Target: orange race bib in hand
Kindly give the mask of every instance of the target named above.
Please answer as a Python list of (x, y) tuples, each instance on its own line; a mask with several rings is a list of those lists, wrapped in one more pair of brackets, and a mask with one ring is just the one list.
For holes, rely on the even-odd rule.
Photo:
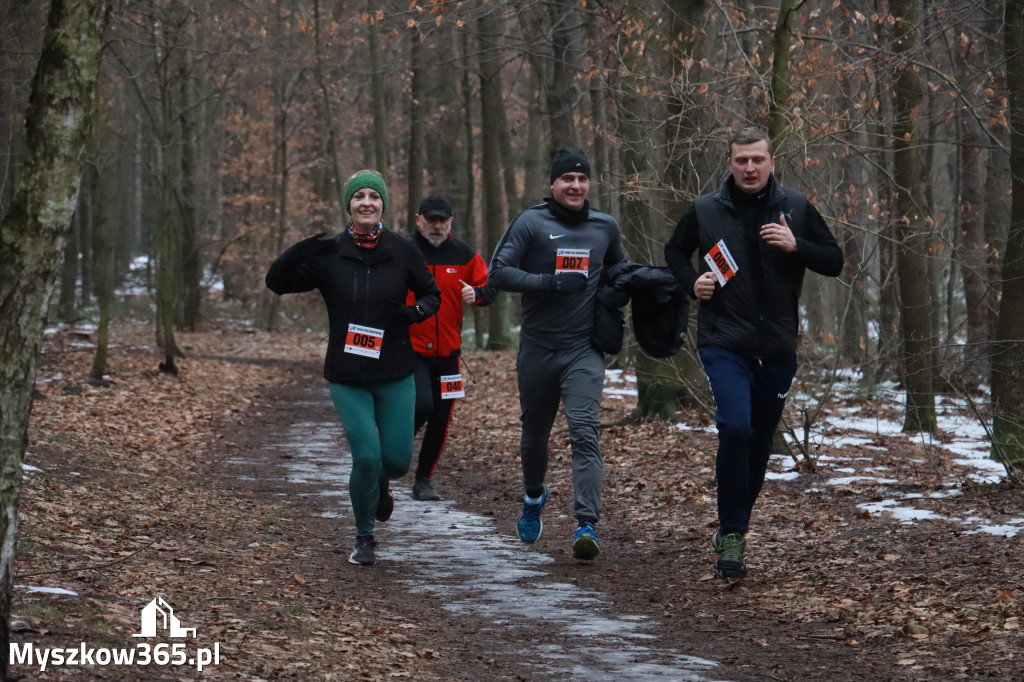
[(556, 249), (556, 256), (555, 273), (578, 272), (588, 276), (589, 274), (589, 249)]
[(350, 323), (347, 332), (344, 352), (376, 359), (380, 359), (384, 330)]
[(711, 270), (715, 275), (720, 286), (724, 287), (729, 280), (737, 273), (738, 267), (734, 259), (725, 244), (724, 240), (719, 240), (709, 251), (704, 257)]
[(464, 398), (465, 394), (462, 374), (459, 374), (439, 376), (441, 392), (441, 399), (447, 399)]

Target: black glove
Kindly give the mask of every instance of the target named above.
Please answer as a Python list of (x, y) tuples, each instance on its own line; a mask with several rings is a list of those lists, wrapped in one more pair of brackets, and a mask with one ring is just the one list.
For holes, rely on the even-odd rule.
[(336, 249), (336, 242), (332, 239), (323, 239), (328, 234), (324, 232), (320, 232), (313, 236), (299, 241), (295, 246), (296, 251), (302, 255), (305, 259), (312, 259), (326, 251)]
[(422, 307), (418, 304), (404, 306), (397, 311), (397, 319), (399, 323), (407, 325), (418, 323), (426, 319), (426, 314)]
[(586, 289), (588, 282), (588, 277), (582, 273), (565, 272), (549, 275), (545, 275), (547, 285), (550, 290), (560, 293), (571, 294), (577, 294), (582, 292)]

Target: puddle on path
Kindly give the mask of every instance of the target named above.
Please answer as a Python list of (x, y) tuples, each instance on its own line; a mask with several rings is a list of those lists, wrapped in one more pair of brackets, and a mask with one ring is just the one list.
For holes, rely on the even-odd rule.
[[(710, 681), (707, 675), (717, 662), (670, 651), (651, 632), (657, 623), (643, 615), (617, 614), (610, 596), (556, 580), (544, 570), (554, 559), (498, 532), (489, 518), (458, 511), (451, 500), (428, 504), (415, 502), (407, 488), (393, 484), (397, 502), (396, 512), (381, 535), (383, 542), (378, 561), (404, 563), (402, 584), (409, 592), (433, 595), (444, 609), (488, 624), (481, 631), (481, 644), (493, 653), (502, 652), (503, 633), (538, 621), (563, 633), (559, 640), (533, 644), (534, 651), (520, 651), (523, 664), (544, 675), (595, 681)], [(282, 462), (289, 482), (314, 486), (313, 495), (335, 498), (325, 503), (325, 517), (351, 518), (347, 489), (350, 459), (342, 452), (347, 445), (339, 422), (312, 421), (292, 424), (283, 442), (273, 445), (291, 456)], [(325, 403), (311, 400), (309, 414), (316, 414)]]

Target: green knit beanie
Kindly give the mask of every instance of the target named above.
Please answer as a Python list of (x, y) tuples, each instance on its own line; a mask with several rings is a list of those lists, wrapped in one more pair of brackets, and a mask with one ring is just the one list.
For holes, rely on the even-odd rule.
[(350, 204), (353, 196), (359, 189), (369, 188), (374, 190), (381, 196), (383, 203), (382, 215), (387, 208), (389, 202), (387, 189), (383, 178), (377, 171), (369, 170), (360, 170), (349, 178), (345, 186), (345, 205), (346, 211), (350, 213)]

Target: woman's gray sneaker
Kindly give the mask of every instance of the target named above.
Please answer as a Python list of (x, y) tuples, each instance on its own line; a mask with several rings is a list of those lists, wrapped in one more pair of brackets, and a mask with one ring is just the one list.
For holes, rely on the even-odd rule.
[(349, 558), (349, 563), (360, 565), (373, 565), (375, 562), (375, 552), (376, 542), (373, 535), (368, 536), (357, 536), (354, 550)]
[(442, 499), (440, 495), (433, 489), (430, 479), (417, 477), (412, 488), (412, 495), (414, 499), (421, 501), (438, 501)]

